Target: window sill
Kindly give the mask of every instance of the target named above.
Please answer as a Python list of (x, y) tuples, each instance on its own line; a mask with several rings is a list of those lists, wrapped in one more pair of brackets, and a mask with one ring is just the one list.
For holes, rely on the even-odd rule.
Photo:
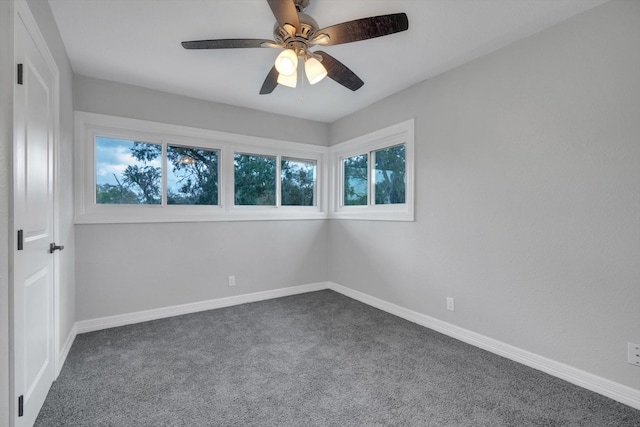
[(404, 204), (399, 205), (369, 206), (351, 206), (341, 208), (330, 213), (329, 218), (332, 219), (358, 220), (377, 221), (401, 221), (410, 222), (414, 221), (414, 211)]
[(326, 219), (328, 215), (317, 208), (295, 208), (291, 209), (282, 207), (235, 207), (227, 211), (220, 206), (206, 207), (199, 207), (189, 206), (189, 209), (173, 206), (130, 206), (124, 207), (118, 206), (117, 212), (109, 206), (104, 209), (99, 209), (75, 217), (74, 224), (103, 224), (126, 223), (171, 223), (194, 222), (214, 222), (280, 220), (313, 220)]

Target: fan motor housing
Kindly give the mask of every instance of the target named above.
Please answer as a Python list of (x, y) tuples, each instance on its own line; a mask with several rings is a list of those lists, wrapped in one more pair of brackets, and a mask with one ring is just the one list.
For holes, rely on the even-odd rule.
[(310, 16), (299, 11), (300, 30), (298, 31), (292, 26), (286, 24), (283, 26), (279, 26), (277, 22), (274, 27), (274, 37), (275, 41), (290, 49), (306, 51), (309, 46), (308, 42), (314, 35), (318, 28), (317, 22)]

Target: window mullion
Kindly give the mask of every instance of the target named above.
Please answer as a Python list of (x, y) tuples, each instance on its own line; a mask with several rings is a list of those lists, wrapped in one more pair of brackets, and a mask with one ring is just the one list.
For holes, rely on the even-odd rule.
[(319, 197), (318, 187), (319, 187), (318, 183), (319, 181), (318, 177), (320, 173), (320, 166), (316, 160), (316, 165), (314, 174), (313, 191), (313, 198), (315, 206), (321, 207), (321, 203)]
[(167, 149), (167, 145), (166, 141), (161, 141), (161, 169), (162, 173), (161, 188), (162, 188), (161, 195), (161, 206), (166, 208), (167, 204), (167, 195), (168, 191), (167, 184), (168, 166)]
[(367, 161), (366, 163), (367, 167), (367, 201), (366, 205), (369, 206), (373, 205), (371, 197), (372, 193), (372, 169), (371, 165), (372, 163), (371, 159), (372, 155), (372, 152), (369, 152), (365, 153)]
[(334, 198), (336, 201), (338, 206), (342, 209), (345, 205), (344, 188), (344, 179), (345, 173), (344, 168), (345, 170), (344, 158), (338, 157), (337, 179), (337, 186), (335, 191)]
[(368, 154), (368, 161), (367, 163), (369, 180), (368, 191), (368, 205), (371, 206), (375, 205), (375, 151), (370, 151)]
[(227, 205), (226, 210), (231, 211), (235, 206), (235, 154), (236, 150), (235, 147), (231, 147), (225, 150), (226, 154), (224, 157), (224, 166), (226, 170), (223, 176), (226, 177), (226, 186), (225, 184), (226, 192), (226, 203)]
[(281, 182), (282, 178), (281, 177), (282, 157), (279, 153), (276, 157), (276, 181), (275, 179), (276, 187), (276, 192), (275, 207), (277, 208), (282, 205), (281, 194)]
[(219, 150), (218, 171), (218, 181), (219, 197), (218, 199), (220, 208), (225, 209), (229, 204), (227, 200), (228, 190), (228, 182), (233, 180), (228, 176), (228, 171), (227, 164), (228, 160), (226, 156), (228, 150), (221, 146)]

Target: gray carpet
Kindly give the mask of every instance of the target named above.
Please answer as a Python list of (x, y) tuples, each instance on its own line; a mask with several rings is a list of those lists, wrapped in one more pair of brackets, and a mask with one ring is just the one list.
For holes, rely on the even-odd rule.
[(59, 378), (53, 385), (35, 425), (39, 426), (460, 426), (640, 426), (640, 412), (599, 395), (401, 319), (331, 291), (321, 291), (82, 334), (77, 337)]

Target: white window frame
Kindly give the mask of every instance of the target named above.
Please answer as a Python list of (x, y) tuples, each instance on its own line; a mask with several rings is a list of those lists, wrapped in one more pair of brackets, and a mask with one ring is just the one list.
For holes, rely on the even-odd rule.
[[(176, 125), (77, 111), (75, 115), (75, 223), (80, 224), (221, 221), (303, 219), (327, 219), (328, 196), (327, 148), (321, 146), (200, 129)], [(163, 174), (163, 193), (161, 205), (112, 205), (95, 203), (96, 174), (95, 167), (95, 136), (101, 136), (163, 144), (162, 168), (166, 168), (166, 145), (181, 145), (219, 151), (219, 166), (218, 205), (212, 206), (188, 205), (166, 205), (166, 173)], [(237, 152), (277, 157), (277, 200), (280, 201), (280, 162), (282, 158), (295, 158), (316, 161), (316, 206), (234, 206), (234, 168), (233, 155)]]
[[(338, 219), (375, 220), (400, 221), (414, 221), (414, 145), (414, 119), (405, 121), (335, 145), (330, 148), (331, 170), (331, 200), (329, 217)], [(406, 145), (405, 158), (405, 178), (406, 182), (405, 195), (405, 203), (399, 204), (375, 204), (373, 189), (375, 181), (373, 159), (372, 153), (382, 149), (402, 145)], [(344, 176), (343, 159), (363, 154), (368, 154), (368, 205), (345, 206), (343, 202), (344, 188)]]

